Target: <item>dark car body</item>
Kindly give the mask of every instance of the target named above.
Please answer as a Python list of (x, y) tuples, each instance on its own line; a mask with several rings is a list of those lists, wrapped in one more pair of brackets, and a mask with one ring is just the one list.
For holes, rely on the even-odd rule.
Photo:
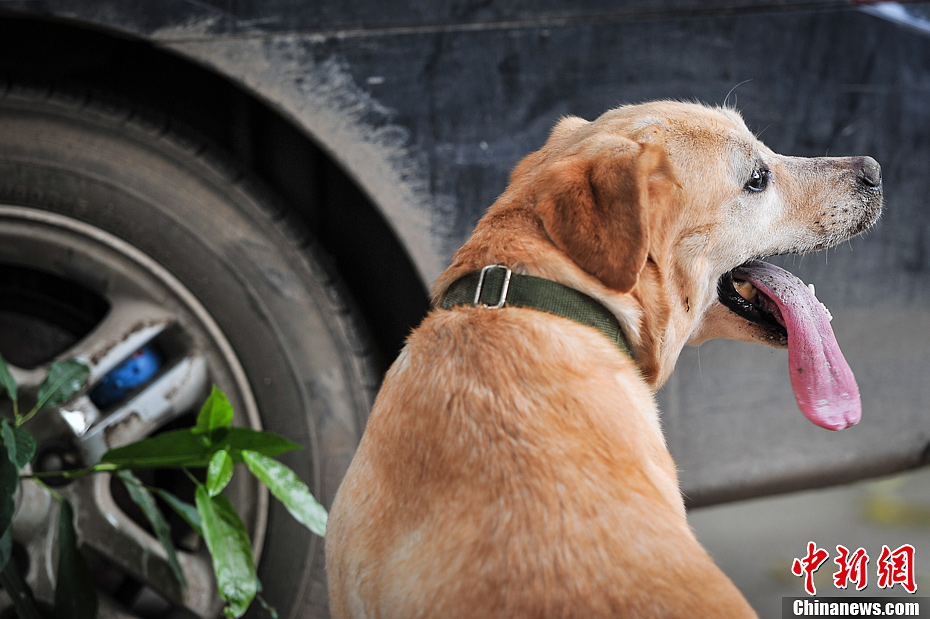
[[(923, 418), (929, 396), (925, 377), (927, 268), (924, 172), (930, 159), (929, 37), (920, 27), (925, 4), (898, 6), (913, 19), (906, 25), (847, 2), (542, 2), (360, 2), (238, 1), (206, 2), (1, 1), (8, 48), (0, 61), (7, 73), (59, 77), (121, 92), (176, 111), (223, 143), (252, 139), (253, 145), (232, 145), (299, 208), (302, 195), (320, 195), (307, 171), (277, 170), (322, 157), (346, 174), (364, 205), (320, 205), (316, 229), (361, 303), (376, 338), (386, 340), (387, 358), (426, 305), (425, 290), (486, 208), (505, 187), (509, 171), (521, 157), (540, 146), (552, 125), (565, 114), (592, 118), (613, 106), (660, 97), (734, 105), (773, 150), (796, 155), (871, 154), (883, 164), (888, 207), (877, 231), (829, 254), (791, 261), (804, 280), (813, 282), (836, 317), (836, 334), (859, 378), (864, 400), (864, 420), (859, 428), (837, 435), (810, 427), (794, 408), (781, 355), (764, 349), (718, 341), (687, 352), (660, 397), (670, 445), (681, 468), (684, 491), (695, 504), (837, 481), (922, 464), (930, 430)], [(213, 79), (238, 93), (221, 101), (201, 79)], [(361, 228), (356, 210), (377, 221)], [(248, 123), (252, 138), (230, 136)], [(286, 123), (284, 130), (254, 125)]]

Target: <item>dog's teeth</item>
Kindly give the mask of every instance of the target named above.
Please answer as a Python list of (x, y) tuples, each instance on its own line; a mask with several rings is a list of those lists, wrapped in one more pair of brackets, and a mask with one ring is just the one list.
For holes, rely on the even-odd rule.
[(758, 291), (752, 284), (747, 281), (734, 281), (733, 283), (734, 287), (739, 294), (748, 301), (751, 301), (756, 298)]
[(816, 296), (816, 294), (815, 287), (813, 283), (810, 283), (806, 285), (810, 290), (812, 294)]

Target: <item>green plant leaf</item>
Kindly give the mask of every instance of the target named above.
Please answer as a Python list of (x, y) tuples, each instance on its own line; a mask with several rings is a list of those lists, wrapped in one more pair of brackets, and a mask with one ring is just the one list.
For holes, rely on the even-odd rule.
[(314, 497), (307, 486), (299, 479), (295, 472), (282, 463), (252, 451), (244, 450), (243, 459), (252, 473), (267, 486), (273, 495), (282, 503), (295, 519), (317, 535), (325, 536), (327, 511)]
[(0, 358), (0, 396), (5, 390), (11, 401), (16, 402), (18, 397), (17, 392), (17, 384), (13, 378), (5, 361), (1, 355)]
[(50, 367), (48, 374), (40, 386), (38, 393), (38, 401), (35, 408), (37, 410), (47, 406), (56, 406), (68, 400), (83, 387), (91, 371), (90, 366), (83, 362), (73, 359), (68, 359), (54, 362)]
[(172, 540), (170, 527), (157, 505), (154, 497), (138, 478), (129, 471), (124, 470), (117, 473), (127, 489), (132, 500), (142, 511), (151, 525), (156, 536), (166, 552), (168, 561), (174, 575), (183, 588), (187, 588), (187, 582)]
[(222, 492), (229, 482), (233, 475), (234, 467), (232, 458), (228, 451), (224, 450), (220, 450), (215, 453), (208, 464), (207, 471), (206, 485), (208, 492), (211, 497), (215, 497)]
[(0, 531), (5, 531), (10, 527), (15, 509), (14, 499), (18, 484), (18, 471), (15, 464), (11, 460), (8, 449), (5, 444), (0, 444)]
[(77, 540), (73, 524), (73, 511), (69, 502), (64, 500), (60, 502), (59, 541), (59, 560), (57, 574), (57, 585), (54, 597), (54, 618), (59, 619), (95, 619), (97, 615), (98, 602), (95, 589), (88, 566), (78, 549)]
[(210, 496), (205, 486), (198, 484), (195, 497), (197, 507), (203, 527), (204, 537), (211, 556), (221, 598), (228, 603), (223, 613), (227, 617), (240, 617), (245, 613), (255, 596), (259, 587), (251, 545), (246, 529), (234, 508), (224, 495)]
[(225, 394), (218, 388), (214, 385), (210, 394), (204, 403), (198, 416), (196, 424), (193, 430), (195, 434), (211, 434), (218, 429), (230, 428), (234, 413), (232, 406)]
[(296, 449), (300, 450), (301, 446), (275, 434), (253, 430), (248, 428), (233, 427), (228, 429), (224, 442), (220, 445), (204, 442), (202, 434), (197, 434), (189, 429), (178, 430), (164, 433), (157, 436), (111, 450), (103, 455), (101, 462), (127, 469), (153, 468), (205, 467), (216, 452), (222, 449), (227, 450), (235, 463), (243, 462), (241, 452), (245, 449), (258, 452), (271, 457)]
[(155, 488), (154, 491), (161, 499), (188, 523), (194, 531), (203, 537), (203, 531), (198, 511), (195, 506), (189, 504), (181, 500), (171, 493), (159, 488)]
[(36, 441), (32, 435), (26, 430), (20, 427), (16, 427), (5, 418), (0, 421), (0, 435), (6, 448), (9, 459), (16, 467), (18, 471), (24, 468), (32, 459), (35, 455), (37, 446)]
[(202, 436), (194, 434), (190, 429), (183, 429), (163, 433), (146, 439), (110, 450), (103, 455), (101, 462), (114, 464), (123, 468), (160, 468), (183, 467), (201, 467), (206, 465), (216, 448), (204, 441)]
[[(7, 593), (16, 611), (15, 616), (21, 619), (45, 619), (37, 608), (31, 591), (23, 579), (16, 561), (8, 561), (6, 566), (0, 574), (0, 585)], [(12, 541), (11, 529), (7, 530)]]
[(225, 447), (230, 453), (235, 463), (243, 462), (241, 453), (245, 450), (254, 451), (270, 457), (275, 457), (289, 451), (302, 449), (302, 446), (274, 433), (239, 427), (231, 427), (224, 443)]

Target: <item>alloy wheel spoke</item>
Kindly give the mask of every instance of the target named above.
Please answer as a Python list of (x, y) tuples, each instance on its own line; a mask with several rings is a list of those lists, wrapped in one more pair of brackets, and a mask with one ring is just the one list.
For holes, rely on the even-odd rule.
[(101, 322), (84, 338), (62, 356), (78, 359), (90, 365), (91, 373), (88, 380), (88, 384), (94, 384), (143, 346), (147, 344), (166, 329), (173, 321), (172, 316), (163, 308), (149, 302), (129, 297), (119, 297), (111, 300), (112, 304), (110, 310)]
[(182, 606), (198, 616), (211, 616), (217, 611), (218, 599), (209, 557), (204, 554), (179, 551), (178, 558), (188, 586), (184, 588), (176, 579), (170, 567), (165, 550), (156, 539), (130, 518), (115, 501), (110, 487), (111, 475), (100, 474), (78, 480), (61, 493), (72, 501), (77, 511), (76, 526), (83, 545), (92, 549), (96, 555), (140, 583), (151, 588), (171, 603)]

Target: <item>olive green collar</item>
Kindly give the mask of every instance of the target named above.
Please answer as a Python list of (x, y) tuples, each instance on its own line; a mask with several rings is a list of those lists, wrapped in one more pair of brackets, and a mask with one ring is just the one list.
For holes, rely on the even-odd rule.
[(551, 313), (597, 329), (629, 356), (633, 356), (616, 316), (597, 300), (581, 292), (556, 282), (535, 276), (514, 273), (504, 265), (488, 265), (479, 272), (471, 272), (451, 284), (439, 302), (439, 307), (446, 309), (465, 304), (495, 309), (510, 306), (529, 308)]

